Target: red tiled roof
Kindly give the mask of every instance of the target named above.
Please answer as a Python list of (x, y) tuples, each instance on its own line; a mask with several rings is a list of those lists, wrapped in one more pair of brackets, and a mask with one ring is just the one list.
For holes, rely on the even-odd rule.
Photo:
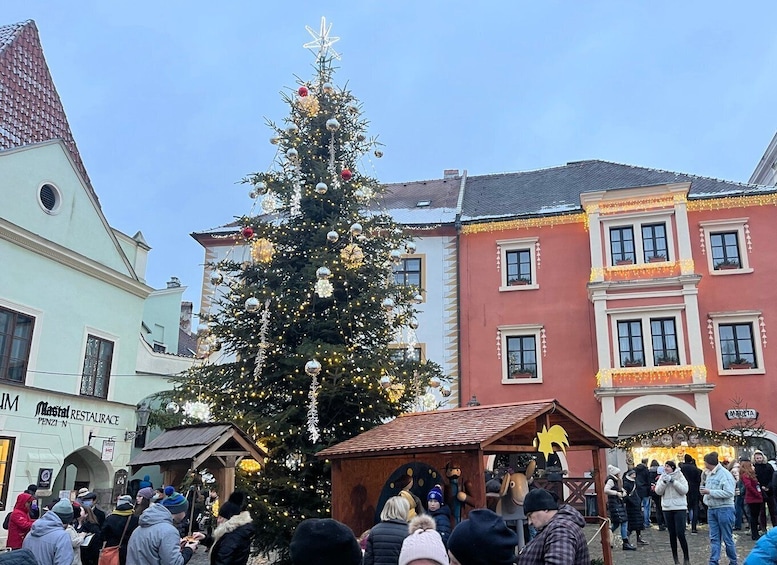
[(29, 20), (20, 23), (0, 26), (0, 149), (10, 149), (54, 139), (62, 139), (89, 189), (94, 192), (68, 123), (62, 104), (49, 71), (34, 21)]
[(320, 451), (317, 456), (322, 458), (335, 459), (355, 456), (380, 456), (399, 451), (403, 453), (429, 451), (441, 449), (487, 449), (491, 445), (506, 441), (530, 445), (537, 432), (535, 419), (547, 414), (551, 425), (558, 423), (568, 432), (570, 446), (579, 445), (613, 447), (612, 442), (564, 409), (554, 400), (540, 401), (407, 414), (350, 439)]

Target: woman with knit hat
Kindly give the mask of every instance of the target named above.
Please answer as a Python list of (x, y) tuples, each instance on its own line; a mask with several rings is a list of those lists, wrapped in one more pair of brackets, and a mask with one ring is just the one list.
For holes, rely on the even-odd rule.
[(408, 527), (409, 535), (404, 539), (400, 553), (398, 565), (448, 565), (449, 561), (448, 554), (440, 534), (435, 528), (435, 520), (425, 514), (412, 519)]
[(119, 559), (120, 565), (125, 565), (127, 556), (127, 548), (131, 534), (138, 526), (139, 519), (134, 513), (134, 509), (131, 495), (123, 495), (118, 497), (116, 509), (112, 513), (107, 516), (105, 521), (101, 530), (101, 536), (104, 543), (104, 547), (119, 547)]
[(139, 517), (145, 509), (149, 507), (156, 492), (152, 487), (145, 487), (140, 489), (137, 493), (136, 498), (136, 502), (134, 510), (135, 515)]
[[(245, 497), (241, 492), (235, 491), (230, 496), (227, 502), (221, 505), (218, 511), (217, 524), (212, 535), (204, 538), (201, 543), (210, 549), (210, 565), (246, 565), (250, 555), (251, 541), (255, 534), (255, 529), (250, 513), (244, 509)], [(193, 534), (198, 537), (203, 534)]]
[(619, 527), (623, 544), (622, 550), (636, 550), (637, 548), (629, 542), (628, 531), (628, 518), (624, 500), (626, 493), (622, 485), (621, 469), (609, 464), (607, 468), (608, 475), (604, 488), (604, 493), (608, 498), (608, 507), (611, 523), (610, 530), (614, 533)]

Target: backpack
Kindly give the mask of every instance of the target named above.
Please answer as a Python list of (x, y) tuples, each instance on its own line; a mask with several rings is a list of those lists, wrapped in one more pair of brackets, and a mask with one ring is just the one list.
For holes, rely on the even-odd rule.
[(11, 512), (9, 512), (6, 516), (4, 520), (2, 525), (3, 529), (8, 530), (10, 521)]

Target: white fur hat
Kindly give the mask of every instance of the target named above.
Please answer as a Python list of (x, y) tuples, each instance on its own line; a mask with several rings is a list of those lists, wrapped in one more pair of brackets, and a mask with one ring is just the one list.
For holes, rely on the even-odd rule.
[(414, 560), (427, 559), (445, 565), (449, 563), (448, 553), (442, 541), (440, 534), (436, 531), (434, 519), (427, 515), (420, 515), (412, 519), (409, 525), (409, 535), (404, 539), (397, 565), (406, 565)]

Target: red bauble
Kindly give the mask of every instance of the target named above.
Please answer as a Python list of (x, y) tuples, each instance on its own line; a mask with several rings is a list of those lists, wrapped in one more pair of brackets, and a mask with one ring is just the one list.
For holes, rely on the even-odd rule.
[(348, 182), (347, 181), (351, 180), (352, 176), (353, 176), (352, 172), (348, 169), (343, 169), (341, 173), (341, 177), (344, 181)]
[(303, 86), (301, 86), (298, 90), (298, 92), (299, 96), (304, 97), (306, 97), (307, 96), (309, 92), (307, 87)]
[(254, 232), (253, 228), (249, 227), (244, 227), (241, 231), (242, 234), (245, 239), (249, 239), (253, 237), (254, 233)]

